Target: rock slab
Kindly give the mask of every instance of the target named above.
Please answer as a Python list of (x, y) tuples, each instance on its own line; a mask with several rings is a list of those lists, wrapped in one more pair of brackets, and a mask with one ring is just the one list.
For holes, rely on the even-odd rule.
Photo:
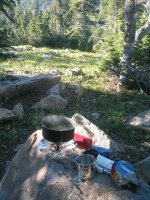
[[(17, 153), (14, 158), (11, 162), (7, 171), (0, 184), (0, 200), (66, 200), (121, 200), (150, 200), (150, 192), (146, 191), (140, 186), (135, 193), (131, 191), (126, 189), (117, 189), (111, 180), (107, 175), (96, 174), (93, 178), (87, 181), (82, 183), (81, 185), (77, 185), (75, 181), (77, 177), (78, 170), (73, 158), (70, 159), (69, 154), (76, 156), (80, 153), (76, 149), (72, 150), (67, 154), (66, 152), (65, 157), (53, 158), (47, 154), (45, 154), (39, 150), (38, 145), (42, 138), (42, 133), (40, 129), (34, 133), (30, 136), (26, 142)], [(78, 120), (77, 127), (77, 131), (79, 126), (84, 126), (79, 130), (84, 130), (84, 136), (94, 136), (97, 146), (101, 138), (95, 138), (99, 135), (94, 130), (86, 135), (87, 128), (87, 124), (84, 125), (82, 119), (82, 125)], [(82, 117), (79, 114), (72, 117), (76, 120)], [(78, 132), (78, 133), (82, 135), (82, 132)], [(37, 137), (35, 141), (35, 133)], [(83, 118), (85, 123), (87, 121)]]
[(0, 96), (6, 99), (10, 99), (15, 97), (18, 96), (24, 95), (30, 92), (36, 91), (40, 91), (46, 89), (48, 89), (53, 86), (59, 83), (61, 78), (60, 77), (60, 76), (41, 75), (40, 75), (39, 75), (29, 78), (23, 80), (17, 81), (12, 82), (6, 85), (0, 86)]

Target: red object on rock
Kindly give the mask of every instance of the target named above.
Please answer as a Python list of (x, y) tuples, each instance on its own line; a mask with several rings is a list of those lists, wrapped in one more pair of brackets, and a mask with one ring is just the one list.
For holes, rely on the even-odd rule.
[(91, 145), (92, 147), (92, 139), (87, 137), (85, 137), (81, 135), (74, 133), (74, 140), (76, 141), (77, 145), (78, 148), (83, 149), (88, 149)]

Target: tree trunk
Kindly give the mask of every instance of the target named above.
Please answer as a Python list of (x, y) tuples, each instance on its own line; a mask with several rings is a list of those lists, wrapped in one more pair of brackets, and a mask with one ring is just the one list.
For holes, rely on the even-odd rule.
[(124, 50), (123, 55), (121, 59), (121, 63), (123, 67), (123, 72), (125, 76), (126, 76), (133, 71), (132, 68), (132, 58), (134, 51), (135, 34), (136, 30), (135, 10), (135, 0), (126, 0), (125, 7), (125, 30), (126, 28), (125, 38), (124, 42), (125, 42), (124, 46)]

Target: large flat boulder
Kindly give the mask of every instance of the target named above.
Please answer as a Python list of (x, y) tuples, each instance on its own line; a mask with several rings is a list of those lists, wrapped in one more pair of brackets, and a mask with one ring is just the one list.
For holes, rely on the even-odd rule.
[[(42, 138), (42, 134), (41, 129), (32, 134), (21, 148), (14, 158), (11, 162), (7, 171), (0, 184), (0, 200), (63, 200), (92, 200), (135, 200), (150, 200), (150, 192), (144, 189), (140, 186), (137, 190), (133, 192), (127, 189), (121, 189), (116, 188), (109, 176), (102, 174), (97, 174), (91, 179), (79, 185), (76, 184), (76, 181), (78, 170), (73, 158), (69, 155), (77, 156), (81, 152), (75, 148), (74, 150), (71, 150), (63, 156), (56, 158), (50, 156), (39, 150), (38, 145)], [(98, 136), (98, 132), (95, 136), (95, 128), (92, 132), (92, 128), (90, 135), (93, 135), (93, 138)], [(98, 146), (100, 140), (95, 138), (95, 141)], [(87, 128), (83, 123), (83, 130)], [(83, 135), (88, 136), (90, 134), (87, 135), (85, 131)], [(75, 119), (79, 114), (72, 117)], [(78, 132), (78, 133), (82, 135), (82, 132)]]
[(6, 99), (10, 99), (15, 97), (18, 96), (24, 95), (30, 92), (37, 91), (45, 90), (48, 89), (53, 86), (59, 83), (61, 78), (59, 77), (61, 76), (47, 75), (36, 75), (38, 76), (31, 77), (23, 80), (13, 81), (8, 84), (0, 86), (0, 97), (2, 97)]
[(134, 117), (129, 120), (129, 124), (132, 126), (139, 127), (139, 128), (144, 129), (150, 131), (150, 110), (146, 110), (148, 111), (145, 111)]

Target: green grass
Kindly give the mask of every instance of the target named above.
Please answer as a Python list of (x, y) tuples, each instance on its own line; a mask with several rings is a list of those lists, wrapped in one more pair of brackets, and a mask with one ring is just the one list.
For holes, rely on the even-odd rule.
[[(70, 117), (74, 114), (78, 112), (82, 114), (90, 119), (90, 113), (95, 112), (100, 112), (100, 119), (96, 124), (109, 135), (117, 141), (129, 145), (141, 148), (144, 141), (150, 141), (150, 136), (149, 132), (139, 130), (128, 126), (127, 123), (129, 119), (139, 113), (149, 109), (150, 105), (149, 97), (139, 93), (139, 91), (133, 91), (125, 90), (120, 93), (116, 93), (116, 87), (112, 75), (107, 72), (105, 72), (99, 66), (101, 59), (100, 54), (81, 52), (77, 50), (71, 50), (70, 52), (60, 49), (38, 48), (31, 48), (29, 50), (18, 52), (18, 56), (20, 54), (25, 56), (26, 60), (22, 61), (19, 61), (17, 56), (4, 60), (0, 60), (0, 66), (7, 70), (14, 68), (16, 73), (25, 74), (25, 70), (30, 70), (32, 74), (43, 73), (47, 73), (49, 69), (57, 68), (63, 73), (62, 78), (62, 82), (68, 86), (71, 84), (76, 85), (82, 85), (88, 89), (88, 92), (85, 96), (81, 97), (76, 96), (73, 91), (69, 90), (61, 95), (68, 100), (68, 105), (66, 109), (62, 111), (50, 110), (46, 112), (44, 111), (32, 111), (31, 108), (32, 101), (29, 97), (26, 104), (26, 98), (22, 100), (27, 116), (24, 122), (17, 120), (15, 120), (9, 124), (10, 129), (5, 124), (3, 128), (3, 138), (7, 138), (10, 140), (16, 141), (20, 138), (22, 133), (25, 132), (23, 138), (25, 138), (29, 135), (31, 130), (35, 130), (40, 128), (40, 122), (42, 117), (47, 113), (54, 113), (66, 115)], [(66, 69), (75, 67), (80, 66), (84, 73), (81, 80), (77, 76), (67, 77), (64, 74)], [(1, 101), (1, 106), (11, 108), (17, 100), (14, 100), (10, 102), (5, 102)], [(48, 54), (52, 55), (52, 59), (48, 61), (45, 61), (41, 58), (42, 54)], [(93, 74), (93, 78), (89, 78), (89, 74)], [(134, 101), (134, 104), (129, 103)]]

